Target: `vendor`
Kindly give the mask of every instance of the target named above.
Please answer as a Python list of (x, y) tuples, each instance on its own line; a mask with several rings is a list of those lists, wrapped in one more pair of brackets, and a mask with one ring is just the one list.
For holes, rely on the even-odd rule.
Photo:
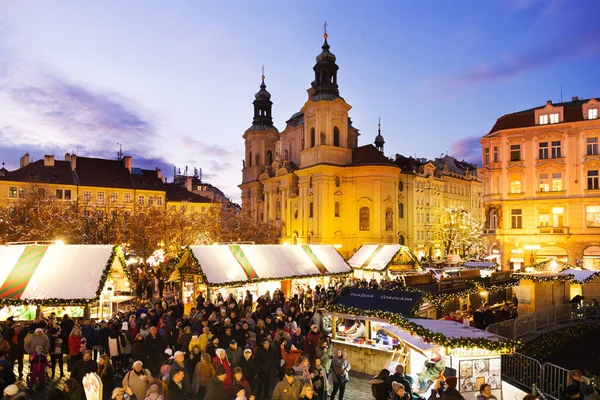
[(357, 320), (359, 319), (355, 320), (355, 324), (346, 332), (347, 336), (353, 338), (365, 338), (366, 334), (366, 328), (364, 324), (359, 320)]

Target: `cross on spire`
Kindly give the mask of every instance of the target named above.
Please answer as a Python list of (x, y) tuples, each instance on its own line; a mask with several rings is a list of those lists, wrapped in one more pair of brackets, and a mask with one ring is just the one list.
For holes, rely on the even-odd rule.
[(264, 64), (261, 69), (261, 73), (262, 71), (261, 76), (264, 81), (265, 75), (265, 69)]
[(328, 24), (327, 23), (325, 19), (323, 26), (323, 36), (326, 40), (328, 38), (327, 29)]

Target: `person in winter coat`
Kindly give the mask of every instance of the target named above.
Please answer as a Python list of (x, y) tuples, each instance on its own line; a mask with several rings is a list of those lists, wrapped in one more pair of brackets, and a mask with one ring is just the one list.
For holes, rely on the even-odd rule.
[(18, 364), (18, 369), (19, 379), (22, 379), (23, 371), (23, 358), (25, 351), (25, 338), (28, 331), (24, 329), (22, 323), (15, 323), (12, 327), (8, 328), (4, 336), (10, 345), (9, 354), (9, 360), (12, 365)]
[(32, 355), (36, 353), (36, 348), (41, 345), (42, 351), (44, 354), (48, 354), (50, 350), (50, 341), (48, 337), (44, 333), (43, 328), (36, 328), (33, 335), (30, 335), (29, 339), (25, 345), (25, 350), (28, 354)]
[(133, 359), (136, 360), (146, 361), (147, 357), (145, 351), (145, 347), (144, 338), (142, 334), (138, 333), (135, 337), (135, 339), (133, 343), (132, 348)]
[(580, 370), (570, 370), (567, 376), (567, 388), (572, 387), (576, 388), (580, 394), (581, 400), (594, 400), (594, 389), (590, 381), (585, 377), (583, 375)]
[(349, 380), (348, 372), (349, 372), (351, 367), (349, 363), (346, 359), (343, 350), (338, 348), (335, 352), (335, 357), (333, 358), (331, 368), (332, 379), (333, 387), (331, 396), (331, 400), (334, 400), (336, 395), (339, 389), (339, 400), (343, 400), (345, 389), (346, 384)]
[(98, 365), (92, 358), (92, 350), (87, 350), (83, 352), (82, 358), (73, 364), (71, 374), (71, 378), (75, 379), (78, 383), (83, 384), (83, 379), (86, 374), (91, 373), (96, 373), (98, 369)]
[(311, 372), (313, 376), (312, 381), (312, 385), (314, 389), (315, 393), (315, 398), (320, 400), (324, 400), (327, 395), (328, 389), (328, 384), (327, 373), (319, 358), (315, 358), (313, 362), (313, 366)]
[(316, 356), (316, 350), (319, 345), (321, 341), (322, 336), (321, 332), (319, 332), (317, 324), (312, 324), (310, 330), (306, 336), (305, 341), (305, 350), (307, 351), (310, 360), (314, 360)]
[(213, 359), (216, 355), (216, 351), (219, 347), (219, 342), (220, 344), (219, 338), (215, 336), (212, 336), (210, 342), (206, 347), (206, 353), (208, 353)]
[(199, 399), (203, 399), (206, 392), (207, 387), (210, 381), (215, 375), (215, 369), (212, 363), (211, 357), (206, 353), (202, 354), (200, 362), (196, 366), (193, 377), (193, 382), (198, 382), (198, 389), (197, 396)]
[(303, 386), (307, 384), (312, 384), (312, 377), (310, 371), (310, 364), (308, 358), (304, 356), (300, 356), (296, 361), (293, 367), (296, 374), (296, 379), (299, 380), (302, 385)]
[(208, 344), (211, 340), (213, 336), (213, 335), (210, 331), (210, 327), (206, 326), (202, 328), (202, 333), (198, 338), (198, 343), (197, 343), (202, 351), (203, 352), (205, 352)]
[(274, 349), (271, 349), (271, 342), (267, 339), (263, 339), (261, 346), (257, 350), (255, 363), (257, 368), (257, 387), (255, 393), (258, 398), (261, 394), (267, 397), (271, 380), (279, 368), (277, 355)]
[(145, 398), (145, 394), (150, 387), (153, 382), (152, 374), (151, 374), (150, 370), (143, 368), (143, 363), (137, 359), (133, 364), (133, 369), (126, 374), (122, 380), (122, 384), (123, 388), (130, 388), (133, 394), (137, 399), (141, 399)]
[(144, 400), (165, 400), (163, 395), (160, 393), (160, 389), (158, 384), (152, 384), (150, 388), (148, 390), (146, 394), (146, 396)]
[(216, 350), (216, 355), (213, 359), (213, 365), (216, 370), (219, 365), (223, 366), (226, 372), (227, 376), (224, 382), (225, 388), (228, 394), (228, 395), (232, 395), (233, 390), (232, 383), (232, 378), (233, 380), (231, 366), (227, 357), (225, 349), (220, 348)]
[(70, 378), (64, 382), (63, 389), (64, 387), (64, 393), (67, 400), (85, 400), (85, 396), (83, 386), (73, 378)]
[(4, 359), (0, 359), (0, 393), (8, 386), (16, 382), (16, 377), (14, 373), (13, 367), (8, 360)]
[(169, 381), (168, 388), (169, 400), (193, 400), (193, 396), (191, 394), (185, 387), (183, 382), (185, 375), (185, 370), (181, 369), (171, 373), (171, 376)]
[(60, 377), (63, 377), (64, 374), (63, 369), (63, 360), (62, 345), (63, 341), (60, 326), (56, 322), (55, 318), (50, 318), (48, 326), (48, 332), (47, 334), (50, 341), (50, 357), (52, 373), (52, 380), (55, 376), (56, 367), (59, 366)]
[(477, 400), (497, 400), (497, 398), (492, 394), (492, 390), (490, 385), (486, 383), (485, 383), (480, 386), (479, 394), (477, 396)]
[(403, 384), (394, 381), (391, 386), (392, 388), (389, 399), (392, 400), (409, 400), (411, 399), (410, 395), (406, 392), (405, 387)]
[(405, 391), (409, 396), (409, 398), (412, 398), (412, 394), (411, 383), (405, 378), (404, 373), (404, 366), (398, 364), (395, 368), (395, 373), (391, 375), (387, 378), (385, 382), (387, 391), (388, 392), (392, 391), (392, 383), (397, 382), (403, 385)]
[(235, 367), (233, 371), (233, 381), (232, 383), (234, 388), (234, 392), (237, 393), (241, 387), (244, 389), (246, 397), (250, 397), (253, 393), (250, 384), (246, 378), (244, 377), (242, 369), (239, 367)]
[(333, 358), (333, 349), (326, 340), (322, 340), (320, 346), (316, 350), (316, 357), (320, 359), (322, 364), (325, 370), (328, 375), (328, 379), (331, 375), (331, 366)]
[(248, 381), (252, 389), (254, 390), (257, 388), (256, 384), (257, 370), (254, 357), (250, 349), (245, 349), (243, 353), (243, 357), (241, 361), (240, 366), (243, 372), (244, 376)]
[(386, 367), (379, 372), (380, 373), (368, 382), (371, 386), (371, 391), (373, 396), (375, 400), (388, 400), (388, 395), (390, 391), (387, 388), (386, 379), (390, 376), (390, 372)]
[(293, 368), (289, 368), (285, 372), (284, 378), (275, 386), (273, 393), (272, 400), (298, 400), (300, 394), (302, 390), (302, 385), (295, 377), (295, 372)]
[(239, 366), (243, 357), (243, 352), (241, 348), (240, 349), (236, 340), (231, 340), (229, 344), (229, 346), (226, 350), (227, 357), (233, 369), (234, 368), (238, 366)]
[(158, 329), (154, 326), (150, 327), (149, 335), (145, 339), (145, 353), (148, 358), (148, 366), (150, 370), (154, 374), (158, 375), (160, 367), (160, 360), (163, 353), (166, 347), (166, 343), (162, 337), (158, 335)]
[(114, 370), (112, 366), (109, 357), (105, 354), (101, 354), (98, 359), (98, 368), (97, 373), (100, 377), (102, 382), (102, 394), (103, 392), (102, 400), (110, 400), (115, 385), (114, 380)]
[(70, 359), (70, 363), (71, 369), (74, 364), (82, 358), (82, 351), (81, 353), (82, 345), (82, 337), (80, 328), (75, 327), (71, 332), (68, 339), (68, 343)]
[(230, 395), (229, 397), (225, 388), (225, 382), (227, 378), (227, 374), (223, 365), (219, 365), (215, 368), (216, 374), (209, 382), (207, 386), (205, 395), (203, 399), (210, 400), (230, 400)]
[(426, 391), (428, 387), (430, 382), (440, 376), (440, 374), (444, 371), (446, 363), (442, 356), (435, 350), (432, 355), (431, 359), (425, 362), (425, 368), (423, 372), (419, 375), (419, 383), (420, 391), (422, 392)]
[[(465, 400), (463, 396), (459, 392), (456, 388), (457, 384), (457, 377), (452, 376), (445, 378), (441, 378), (437, 380), (432, 390), (430, 395), (429, 400)], [(446, 384), (446, 389), (440, 394), (441, 383), (444, 379)]]
[(303, 352), (292, 345), (290, 349), (286, 351), (286, 344), (284, 341), (281, 345), (281, 358), (284, 362), (284, 369), (286, 370), (290, 368), (293, 368), (296, 362)]

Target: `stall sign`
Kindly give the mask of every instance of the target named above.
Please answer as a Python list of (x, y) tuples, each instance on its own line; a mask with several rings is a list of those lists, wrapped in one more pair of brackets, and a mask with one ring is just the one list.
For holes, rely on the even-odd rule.
[(418, 274), (414, 275), (406, 275), (404, 276), (405, 282), (407, 286), (412, 286), (432, 283), (433, 280), (431, 275), (429, 274)]
[(470, 270), (463, 270), (459, 271), (459, 276), (462, 277), (468, 278), (471, 277), (480, 277), (481, 275), (479, 270), (477, 269), (472, 269)]
[(347, 307), (352, 307), (364, 310), (378, 310), (406, 315), (410, 315), (414, 307), (422, 298), (422, 294), (416, 292), (388, 291), (368, 289), (350, 289), (338, 299), (338, 303)]
[(491, 277), (490, 284), (494, 284), (509, 281), (511, 277), (511, 271), (503, 271), (501, 272), (496, 272), (491, 274)]
[(463, 357), (494, 356), (505, 354), (513, 354), (514, 350), (510, 347), (507, 347), (502, 350), (489, 350), (482, 348), (454, 348), (446, 347), (446, 355), (452, 356)]
[(448, 278), (442, 278), (439, 280), (438, 291), (442, 292), (443, 291), (462, 289), (466, 288), (466, 277), (450, 277)]

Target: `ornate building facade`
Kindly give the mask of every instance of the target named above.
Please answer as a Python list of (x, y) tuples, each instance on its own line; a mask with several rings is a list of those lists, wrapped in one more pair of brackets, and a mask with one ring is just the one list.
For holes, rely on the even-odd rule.
[(595, 99), (581, 100), (574, 96), (573, 101), (555, 104), (548, 100), (547, 105), (506, 115), (498, 119), (491, 131), (481, 139), (482, 151), (484, 193), (483, 198), (490, 257), (496, 257), (505, 269), (516, 268), (553, 258), (574, 264), (597, 268), (600, 263), (600, 155), (598, 143), (600, 136), (599, 102)]

